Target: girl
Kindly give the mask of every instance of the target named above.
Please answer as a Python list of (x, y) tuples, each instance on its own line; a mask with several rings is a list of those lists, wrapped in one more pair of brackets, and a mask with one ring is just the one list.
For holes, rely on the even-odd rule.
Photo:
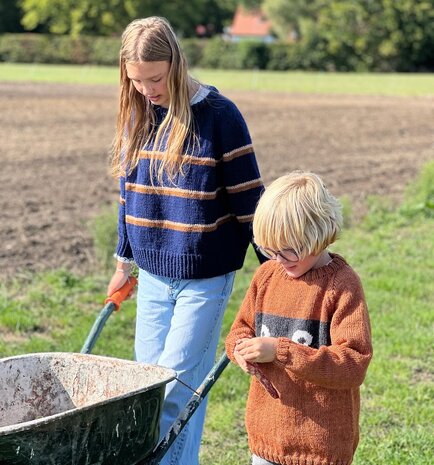
[[(108, 287), (108, 296), (120, 288), (128, 278), (133, 260), (139, 268), (135, 352), (137, 361), (167, 366), (176, 370), (179, 378), (189, 386), (197, 387), (213, 365), (223, 314), (232, 289), (235, 271), (242, 267), (247, 247), (252, 239), (251, 224), (255, 207), (263, 188), (249, 133), (244, 120), (236, 106), (215, 89), (201, 84), (188, 74), (186, 61), (173, 30), (164, 18), (152, 17), (133, 21), (123, 33), (120, 54), (121, 91), (116, 135), (113, 146), (112, 165), (114, 175), (120, 178), (120, 202), (118, 226), (117, 267)], [(162, 463), (196, 465), (206, 408), (203, 402), (164, 458)], [(163, 435), (191, 396), (191, 392), (177, 381), (167, 387), (161, 425)]]

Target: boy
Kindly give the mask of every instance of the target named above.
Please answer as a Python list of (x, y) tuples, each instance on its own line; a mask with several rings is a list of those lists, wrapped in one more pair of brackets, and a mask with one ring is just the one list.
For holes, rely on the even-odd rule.
[[(247, 373), (263, 375), (252, 379), (246, 410), (246, 424), (253, 465), (279, 464), (292, 465), (350, 465), (359, 440), (359, 387), (363, 382), (372, 354), (369, 316), (361, 283), (357, 275), (341, 256), (328, 252), (327, 247), (336, 240), (342, 225), (341, 209), (337, 200), (329, 193), (318, 176), (312, 173), (294, 172), (275, 180), (266, 190), (257, 207), (253, 223), (253, 234), (259, 250), (270, 259), (257, 270), (226, 341), (226, 349), (229, 357)], [(278, 394), (273, 396), (264, 387), (260, 380), (266, 378)]]

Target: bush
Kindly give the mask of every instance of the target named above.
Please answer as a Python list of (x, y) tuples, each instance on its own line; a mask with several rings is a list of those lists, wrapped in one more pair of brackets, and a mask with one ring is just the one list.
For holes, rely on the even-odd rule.
[(234, 54), (234, 44), (226, 41), (219, 37), (214, 37), (207, 42), (203, 50), (202, 59), (200, 63), (200, 67), (213, 69), (220, 68), (229, 69), (235, 65), (238, 70), (238, 66), (233, 56)]
[(416, 182), (407, 187), (405, 194), (405, 200), (402, 207), (402, 212), (407, 215), (414, 216), (412, 215), (422, 213), (424, 216), (434, 218), (434, 161), (431, 161), (424, 166)]
[(120, 39), (118, 38), (98, 37), (93, 40), (91, 55), (91, 60), (93, 64), (103, 65), (110, 66), (117, 66), (119, 63)]
[[(45, 51), (50, 45), (47, 37), (36, 34), (6, 34), (1, 36), (0, 41), (0, 57), (1, 61), (14, 62), (41, 62), (45, 53)], [(38, 61), (37, 57), (40, 57)]]
[[(355, 52), (352, 46), (343, 44), (339, 47), (331, 47), (327, 40), (320, 36), (312, 24), (307, 23), (303, 31), (302, 40), (289, 43), (280, 42), (266, 43), (256, 40), (242, 40), (238, 42), (232, 42), (215, 35), (212, 39), (196, 38), (181, 39), (181, 45), (185, 53), (190, 67), (230, 69), (265, 69), (281, 71), (292, 70), (333, 71), (389, 71), (411, 69), (411, 63), (404, 63), (396, 57), (372, 56)], [(0, 61), (32, 63), (85, 64), (117, 66), (120, 44), (120, 37), (98, 37), (82, 36), (75, 38), (64, 35), (52, 35), (32, 33), (0, 34)]]
[(84, 36), (76, 38), (72, 38), (68, 36), (37, 34), (5, 34), (0, 37), (0, 61), (14, 62), (33, 63), (76, 64), (117, 65), (118, 61), (120, 42), (119, 38), (99, 37), (97, 38)]
[(205, 39), (181, 39), (181, 45), (182, 49), (186, 56), (188, 63), (190, 67), (195, 67), (200, 65), (203, 55), (203, 49), (205, 48), (207, 40)]

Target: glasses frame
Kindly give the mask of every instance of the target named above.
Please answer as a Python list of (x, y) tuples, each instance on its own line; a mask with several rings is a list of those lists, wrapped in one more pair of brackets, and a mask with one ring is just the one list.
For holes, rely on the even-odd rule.
[(272, 260), (276, 260), (279, 255), (283, 260), (291, 262), (297, 262), (301, 260), (298, 254), (294, 249), (290, 248), (284, 249), (280, 251), (275, 251), (271, 249), (260, 246), (256, 244), (258, 251), (264, 256)]

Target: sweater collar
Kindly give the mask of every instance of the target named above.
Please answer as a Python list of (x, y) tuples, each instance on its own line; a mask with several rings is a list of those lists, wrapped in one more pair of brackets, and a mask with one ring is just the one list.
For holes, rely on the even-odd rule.
[(314, 281), (323, 278), (327, 276), (331, 276), (344, 266), (348, 265), (343, 257), (338, 254), (329, 252), (332, 259), (329, 263), (319, 268), (313, 268), (308, 271), (303, 275), (298, 278), (294, 278), (289, 276), (284, 269), (279, 263), (275, 262), (278, 271), (285, 279), (297, 281)]

